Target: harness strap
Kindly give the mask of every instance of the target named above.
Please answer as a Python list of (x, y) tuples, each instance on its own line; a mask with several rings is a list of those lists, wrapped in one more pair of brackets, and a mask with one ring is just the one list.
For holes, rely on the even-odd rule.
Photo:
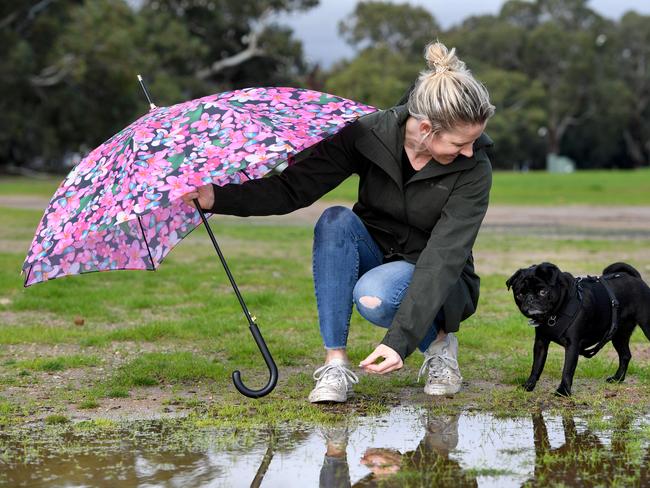
[(607, 285), (606, 280), (612, 278), (616, 278), (621, 275), (616, 274), (614, 275), (602, 276), (600, 279), (596, 278), (595, 281), (601, 284), (608, 294), (611, 308), (611, 324), (608, 331), (602, 339), (595, 345), (589, 348), (583, 349), (580, 354), (588, 358), (592, 357), (610, 341), (617, 331), (618, 327), (618, 317), (620, 305), (611, 288)]

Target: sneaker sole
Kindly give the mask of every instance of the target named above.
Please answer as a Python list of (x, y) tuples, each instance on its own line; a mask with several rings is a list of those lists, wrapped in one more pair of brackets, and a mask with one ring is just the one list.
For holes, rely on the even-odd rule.
[(316, 392), (312, 391), (309, 395), (308, 400), (312, 403), (343, 403), (347, 401), (349, 397), (354, 396), (351, 392), (346, 395), (337, 395), (330, 392)]
[(436, 386), (430, 387), (424, 386), (424, 393), (428, 395), (437, 396), (452, 395), (459, 392), (461, 388), (461, 385), (451, 385), (447, 386)]

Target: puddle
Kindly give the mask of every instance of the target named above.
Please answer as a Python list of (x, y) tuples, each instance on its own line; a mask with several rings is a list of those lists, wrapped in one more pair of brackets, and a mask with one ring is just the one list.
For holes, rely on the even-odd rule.
[(187, 419), (174, 422), (134, 422), (107, 429), (96, 426), (38, 426), (11, 433), (0, 433), (0, 485), (16, 487), (245, 487), (252, 486), (287, 487), (404, 486), (505, 487), (562, 485), (571, 486), (650, 486), (650, 432), (648, 419), (636, 420), (603, 429), (590, 428), (583, 418), (534, 414), (526, 418), (504, 419), (487, 414), (462, 413), (458, 415), (434, 416), (422, 408), (399, 407), (382, 416), (361, 418), (348, 426), (280, 428), (241, 432), (193, 427)]

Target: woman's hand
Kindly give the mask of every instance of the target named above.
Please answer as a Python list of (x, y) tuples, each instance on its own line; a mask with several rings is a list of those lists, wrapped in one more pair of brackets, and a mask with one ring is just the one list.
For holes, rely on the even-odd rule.
[[(401, 356), (393, 349), (381, 343), (370, 355), (358, 365), (366, 371), (372, 373), (383, 374), (403, 368), (403, 362)], [(384, 359), (378, 363), (374, 363), (380, 358)]]
[(361, 464), (363, 464), (377, 476), (390, 475), (399, 471), (401, 466), (402, 454), (397, 450), (386, 448), (368, 448), (361, 459)]
[(193, 199), (198, 199), (201, 209), (208, 210), (212, 208), (214, 204), (215, 199), (214, 194), (214, 190), (212, 184), (207, 184), (199, 187), (194, 191), (187, 193), (181, 197), (186, 204), (194, 206)]

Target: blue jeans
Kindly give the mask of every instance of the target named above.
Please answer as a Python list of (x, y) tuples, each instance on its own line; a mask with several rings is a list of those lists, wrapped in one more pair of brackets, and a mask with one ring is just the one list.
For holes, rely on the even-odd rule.
[[(383, 253), (358, 216), (346, 207), (336, 206), (325, 210), (316, 224), (314, 232), (313, 255), (313, 272), (321, 335), (326, 349), (342, 349), (346, 347), (353, 301), (362, 316), (372, 323), (385, 328), (389, 327), (410, 283), (415, 266), (405, 261), (383, 262)], [(418, 347), (422, 352), (435, 340), (438, 330), (445, 324), (442, 309), (436, 317), (427, 334)]]

